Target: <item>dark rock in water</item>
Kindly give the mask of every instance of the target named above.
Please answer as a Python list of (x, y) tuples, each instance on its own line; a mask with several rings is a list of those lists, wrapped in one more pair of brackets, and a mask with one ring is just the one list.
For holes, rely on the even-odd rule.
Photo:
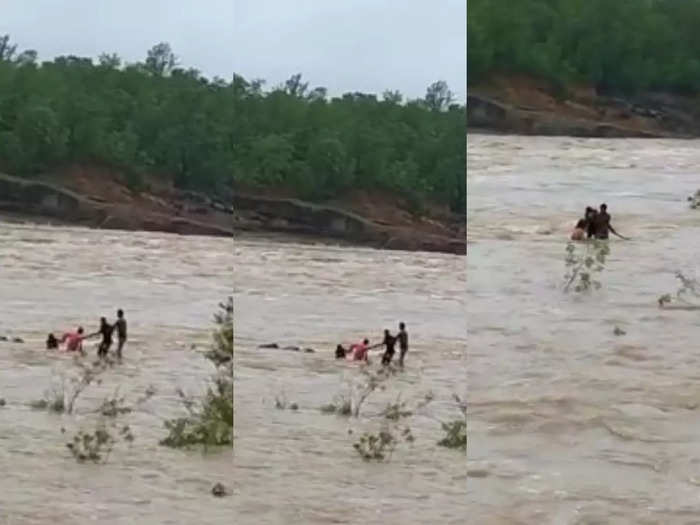
[(211, 492), (214, 496), (218, 497), (222, 497), (226, 495), (227, 491), (224, 485), (220, 483), (216, 483), (212, 488)]
[(312, 348), (305, 348), (304, 351), (306, 353), (315, 353), (315, 350)]
[(2, 407), (6, 405), (6, 403), (5, 399), (1, 398), (0, 399), (0, 407)]
[(691, 209), (696, 209), (700, 208), (700, 190), (698, 190), (692, 195), (688, 197), (688, 202), (689, 200), (690, 204)]
[(8, 341), (8, 338), (5, 336), (0, 336), (0, 341)]
[(16, 337), (12, 339), (12, 342), (17, 343), (24, 343), (24, 340), (22, 338)]
[(300, 351), (300, 348), (296, 346), (287, 346), (283, 348), (283, 350), (296, 351)]
[(258, 346), (258, 348), (268, 348), (275, 349), (279, 348), (278, 344), (276, 343), (270, 343), (268, 344), (263, 344)]

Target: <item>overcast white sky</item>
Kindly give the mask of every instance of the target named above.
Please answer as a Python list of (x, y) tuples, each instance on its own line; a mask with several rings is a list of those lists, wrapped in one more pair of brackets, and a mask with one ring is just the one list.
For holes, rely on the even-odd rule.
[(265, 78), (271, 86), (300, 71), (312, 87), (325, 85), (332, 94), (353, 91), (380, 93), (386, 89), (397, 89), (410, 97), (423, 96), (426, 86), (438, 79), (446, 80), (460, 100), (466, 99), (466, 0), (99, 0), (3, 0), (0, 15), (0, 34), (9, 33), (19, 49), (36, 49), (43, 60), (64, 54), (95, 57), (102, 52), (115, 52), (127, 61), (143, 60), (148, 48), (160, 41), (168, 41), (184, 66), (197, 68), (210, 77), (217, 75), (229, 80), (234, 71), (248, 78)]

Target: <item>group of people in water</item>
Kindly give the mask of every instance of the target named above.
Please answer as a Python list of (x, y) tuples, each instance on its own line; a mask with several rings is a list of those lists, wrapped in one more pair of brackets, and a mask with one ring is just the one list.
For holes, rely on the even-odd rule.
[(388, 329), (384, 330), (383, 340), (379, 343), (370, 346), (369, 339), (365, 338), (359, 343), (352, 344), (346, 349), (340, 344), (337, 345), (335, 355), (336, 359), (347, 359), (355, 361), (368, 361), (368, 356), (369, 350), (381, 347), (386, 347), (381, 361), (383, 365), (389, 365), (391, 362), (395, 353), (395, 346), (398, 341), (400, 351), (399, 360), (399, 365), (403, 366), (405, 356), (408, 350), (408, 334), (406, 330), (405, 323), (399, 322), (399, 330), (396, 335), (392, 335)]
[(127, 324), (122, 308), (117, 311), (117, 320), (112, 324), (108, 323), (105, 317), (101, 317), (99, 330), (89, 335), (84, 335), (84, 330), (82, 326), (79, 326), (76, 331), (64, 333), (59, 341), (51, 332), (47, 338), (46, 345), (47, 349), (58, 349), (60, 344), (65, 344), (65, 350), (71, 352), (78, 352), (85, 354), (82, 344), (84, 340), (97, 336), (103, 337), (99, 344), (97, 356), (101, 358), (106, 357), (113, 343), (112, 335), (116, 328), (117, 334), (118, 344), (116, 353), (118, 358), (122, 358), (122, 351), (127, 339)]
[(603, 203), (598, 210), (589, 206), (585, 210), (584, 218), (579, 220), (571, 235), (571, 240), (576, 241), (593, 238), (601, 240), (605, 240), (609, 238), (609, 232), (623, 239), (627, 239), (618, 233), (611, 224), (611, 217), (607, 211), (607, 205)]

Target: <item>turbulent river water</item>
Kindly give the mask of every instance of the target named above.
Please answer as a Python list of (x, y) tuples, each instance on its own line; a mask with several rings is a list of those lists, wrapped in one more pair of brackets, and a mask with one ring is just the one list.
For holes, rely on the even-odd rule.
[[(458, 256), (281, 243), (249, 239), (235, 241), (235, 453), (234, 497), (237, 523), (276, 524), (314, 524), (349, 523), (382, 524), (465, 523), (466, 459), (464, 453), (436, 445), (444, 435), (439, 424), (462, 416), (452, 395), (465, 396), (465, 259)], [(388, 380), (385, 391), (375, 391), (363, 406), (358, 418), (323, 414), (319, 409), (362, 379), (358, 364), (334, 361), (335, 344), (353, 342), (365, 336), (377, 343), (384, 327), (395, 331), (400, 320), (406, 322), (411, 342), (404, 372)], [(412, 406), (429, 391), (435, 399), (407, 421), (416, 441), (399, 445), (387, 463), (364, 462), (351, 446), (362, 432), (381, 429), (381, 418), (372, 417), (400, 395)], [(316, 353), (257, 348), (262, 343), (316, 348)], [(298, 404), (298, 410), (276, 408), (276, 401)], [(372, 356), (371, 370), (379, 369), (377, 356)]]
[[(210, 491), (217, 481), (231, 487), (233, 457), (230, 450), (209, 455), (170, 449), (157, 445), (166, 434), (162, 420), (183, 414), (176, 387), (194, 395), (202, 393), (213, 369), (200, 353), (209, 345), (213, 313), (232, 291), (232, 244), (222, 239), (42, 226), (22, 226), (0, 221), (0, 335), (24, 339), (24, 343), (0, 342), (0, 395), (7, 403), (0, 408), (0, 523), (7, 524), (159, 524), (231, 523), (234, 510), (233, 497), (214, 498)], [(60, 333), (81, 324), (88, 332), (96, 331), (101, 314), (113, 320), (118, 307), (125, 309), (130, 333), (122, 364), (104, 372), (102, 383), (90, 385), (76, 401), (74, 415), (62, 415), (31, 409), (29, 404), (76, 375), (77, 367), (69, 356), (43, 348), (48, 331)], [(150, 385), (156, 390), (152, 398), (119, 421), (131, 427), (135, 438), (131, 446), (118, 442), (105, 464), (77, 464), (65, 445), (78, 430), (93, 431), (98, 420), (95, 411), (117, 388), (132, 406)], [(89, 343), (87, 362), (95, 359), (94, 345)]]
[[(700, 512), (700, 353), (697, 342), (700, 331), (700, 312), (658, 309), (657, 297), (678, 288), (674, 275), (677, 269), (693, 276), (698, 264), (697, 240), (700, 234), (700, 212), (689, 209), (685, 198), (700, 187), (700, 145), (697, 141), (572, 139), (469, 135), (468, 142), (468, 364), (469, 480), (467, 497), (470, 523), (697, 523)], [(616, 229), (632, 241), (610, 240), (610, 254), (600, 278), (602, 289), (587, 296), (562, 293), (567, 236), (587, 205), (597, 206), (606, 201)], [(616, 325), (627, 335), (613, 334)]]

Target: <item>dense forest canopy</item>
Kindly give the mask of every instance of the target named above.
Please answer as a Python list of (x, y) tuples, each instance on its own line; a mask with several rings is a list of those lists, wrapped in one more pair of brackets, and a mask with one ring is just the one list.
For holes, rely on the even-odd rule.
[(321, 199), (335, 197), (351, 188), (388, 190), (416, 200), (431, 199), (463, 212), (466, 203), (465, 158), (466, 107), (455, 102), (445, 82), (431, 84), (424, 99), (404, 102), (399, 92), (385, 92), (382, 98), (354, 92), (330, 100), (324, 88), (309, 89), (298, 74), (284, 84), (265, 91), (263, 80), (247, 80), (235, 73), (231, 81), (204, 78), (196, 69), (181, 67), (168, 44), (161, 43), (149, 50), (143, 63), (124, 64), (116, 54), (102, 54), (96, 62), (87, 57), (63, 56), (38, 64), (36, 51), (18, 52), (7, 36), (0, 38), (0, 169), (16, 174), (29, 175), (46, 172), (68, 163), (100, 162), (124, 171), (135, 185), (144, 172), (170, 177), (177, 186), (212, 192), (231, 187), (234, 182), (246, 188), (286, 187), (302, 198)]
[(481, 83), (493, 74), (523, 73), (543, 78), (563, 87), (574, 82), (590, 84), (605, 93), (629, 93), (652, 90), (695, 94), (700, 91), (700, 0), (524, 0), (510, 1), (470, 0), (467, 23), (468, 29), (468, 80), (470, 85)]
[(428, 198), (451, 205), (454, 210), (464, 212), (466, 203), (466, 158), (465, 143), (466, 123), (465, 106), (452, 102), (452, 95), (445, 82), (436, 82), (428, 88), (425, 98), (403, 103), (401, 93), (386, 91), (380, 99), (373, 95), (350, 93), (328, 100), (324, 88), (309, 89), (296, 74), (283, 86), (264, 92), (260, 83), (235, 76), (234, 84), (239, 101), (236, 122), (237, 131), (236, 180), (246, 184), (267, 186), (274, 185), (296, 188), (301, 196), (316, 199), (332, 198), (354, 188), (369, 190), (382, 189), (416, 199)]

